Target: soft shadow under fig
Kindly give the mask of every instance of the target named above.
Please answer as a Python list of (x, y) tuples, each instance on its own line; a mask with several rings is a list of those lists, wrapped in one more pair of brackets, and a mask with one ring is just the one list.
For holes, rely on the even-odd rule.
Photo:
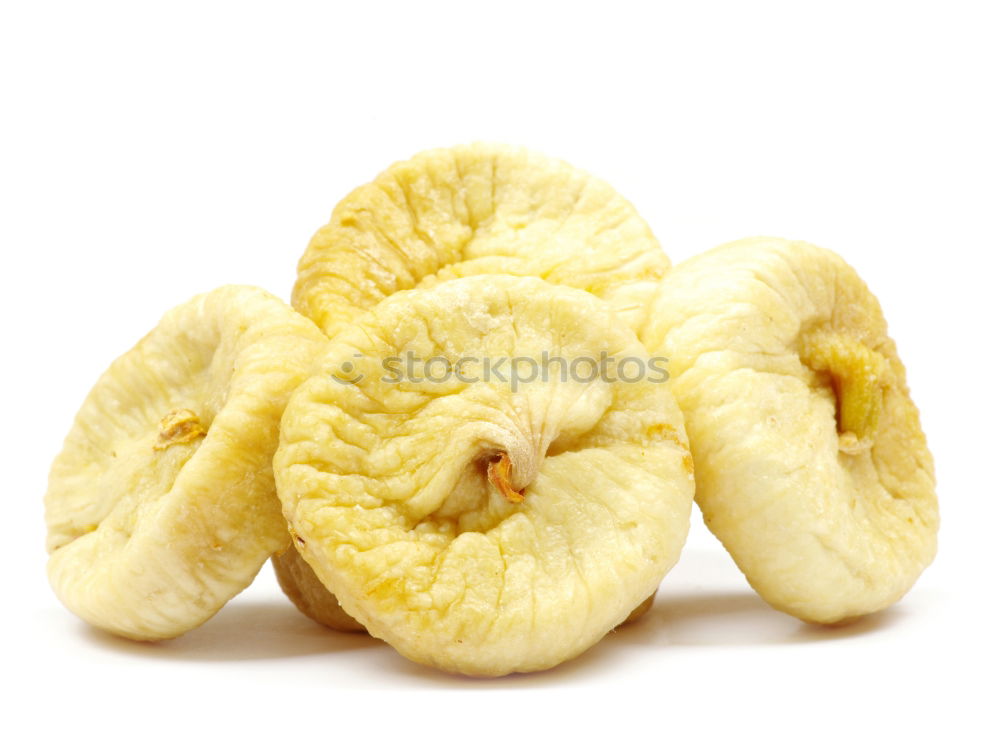
[(377, 663), (387, 677), (438, 687), (545, 687), (583, 682), (594, 674), (606, 674), (608, 669), (628, 664), (637, 650), (709, 646), (726, 647), (829, 642), (888, 629), (906, 614), (896, 607), (839, 627), (812, 626), (771, 608), (748, 587), (736, 590), (703, 589), (684, 572), (708, 577), (715, 583), (735, 569), (716, 555), (693, 554), (677, 567), (680, 586), (671, 587), (669, 581), (662, 587), (652, 608), (637, 621), (614, 630), (587, 652), (548, 671), (477, 680), (424, 667), (395, 654), (381, 642), (363, 633), (343, 633), (324, 628), (305, 617), (283, 598), (265, 601), (247, 599), (231, 602), (206, 624), (174, 640), (155, 643), (131, 642), (81, 625), (81, 631), (93, 642), (112, 651), (172, 661), (248, 661), (384, 650)]
[[(652, 608), (638, 621), (615, 629), (599, 643), (577, 658), (543, 672), (476, 681), (477, 685), (488, 687), (550, 686), (554, 684), (571, 684), (586, 678), (592, 673), (605, 673), (609, 667), (628, 663), (628, 655), (623, 653), (624, 645), (652, 647), (717, 646), (721, 647), (784, 644), (822, 643), (880, 632), (894, 625), (903, 615), (896, 607), (838, 626), (824, 626), (808, 624), (772, 608), (751, 591), (712, 593), (697, 592), (677, 594), (662, 591)], [(394, 671), (442, 686), (469, 684), (464, 679), (408, 663), (400, 657)]]
[(587, 678), (592, 673), (606, 673), (609, 667), (628, 663), (628, 655), (623, 653), (625, 645), (651, 647), (717, 646), (721, 647), (828, 642), (883, 630), (899, 620), (899, 612), (893, 608), (848, 624), (833, 627), (808, 624), (774, 609), (749, 590), (740, 592), (716, 593), (697, 592), (672, 594), (663, 590), (647, 614), (635, 622), (615, 629), (600, 642), (580, 656), (549, 670), (530, 674), (517, 674), (495, 679), (471, 679), (442, 672), (409, 662), (401, 657), (394, 657), (387, 662), (392, 674), (440, 687), (475, 686), (480, 688), (551, 686), (555, 684), (572, 684)]
[(343, 633), (328, 629), (304, 617), (289, 602), (277, 599), (273, 601), (231, 602), (208, 622), (176, 639), (151, 643), (129, 641), (86, 626), (80, 629), (93, 642), (113, 651), (171, 660), (194, 661), (238, 661), (271, 659), (346, 652), (371, 648), (382, 644), (364, 633)]
[(895, 607), (841, 626), (810, 625), (772, 608), (753, 592), (747, 591), (712, 593), (697, 592), (678, 594), (663, 592), (649, 612), (635, 623), (613, 631), (603, 643), (624, 642), (634, 644), (665, 646), (742, 646), (823, 642), (877, 632), (890, 626), (900, 617)]

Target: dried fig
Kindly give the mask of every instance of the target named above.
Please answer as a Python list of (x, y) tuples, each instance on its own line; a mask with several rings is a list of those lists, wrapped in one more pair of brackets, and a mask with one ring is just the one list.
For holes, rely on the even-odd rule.
[(539, 276), (551, 282), (588, 290), (609, 302), (634, 329), (643, 322), (657, 281), (670, 265), (653, 234), (628, 201), (603, 182), (562, 162), (513, 147), (477, 144), (429, 151), (394, 165), (371, 182), (355, 190), (336, 206), (328, 224), (316, 233), (302, 257), (293, 296), (294, 307), (317, 322), (331, 337), (355, 320), (360, 310), (369, 309), (391, 293), (452, 278), (484, 274)]
[[(694, 484), (681, 415), (663, 379), (634, 334), (606, 304), (586, 292), (531, 278), (485, 276), (459, 279), (393, 295), (336, 338), (321, 359), (318, 373), (295, 392), (283, 417), (281, 441), (274, 463), (279, 495), (301, 554), (350, 615), (412, 660), (465, 674), (495, 675), (548, 668), (587, 649), (649, 597), (678, 556), (687, 531)], [(628, 374), (596, 374), (596, 359), (631, 360)], [(402, 373), (409, 360), (424, 360)]]
[(878, 302), (855, 271), (835, 254), (805, 243), (758, 237), (725, 245), (681, 264), (663, 281), (643, 338), (649, 347), (670, 358), (671, 385), (685, 416), (697, 473), (697, 499), (709, 528), (718, 536), (753, 586), (772, 606), (808, 621), (831, 623), (874, 612), (900, 599), (935, 556), (938, 515), (932, 459), (906, 384), (906, 376)]
[[(367, 629), (344, 611), (338, 599), (323, 585), (307, 562), (301, 557), (296, 549), (290, 549), (272, 556), (272, 563), (279, 585), (284, 593), (300, 612), (316, 622), (337, 631), (348, 632), (362, 632)], [(635, 608), (621, 624), (628, 624), (636, 621), (648, 612), (655, 598), (655, 592)]]
[(297, 549), (291, 548), (273, 556), (271, 560), (279, 586), (299, 611), (316, 622), (332, 629), (346, 632), (365, 631), (364, 627), (344, 611), (336, 597), (320, 582), (311, 568), (300, 555)]
[(172, 638), (203, 623), (252, 580), (268, 556), (288, 543), (288, 533), (274, 489), (271, 460), (277, 444), (279, 419), (288, 395), (306, 376), (325, 338), (316, 326), (262, 289), (230, 286), (202, 295), (168, 312), (156, 328), (110, 366), (86, 398), (51, 470), (45, 502), (49, 553), (48, 576), (57, 595), (68, 608), (89, 623), (125, 637), (144, 640)]

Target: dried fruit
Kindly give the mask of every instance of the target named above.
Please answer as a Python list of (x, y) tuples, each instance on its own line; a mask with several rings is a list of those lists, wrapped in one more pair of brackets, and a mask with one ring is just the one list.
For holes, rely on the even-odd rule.
[(142, 640), (171, 638), (201, 624), (251, 581), (268, 556), (288, 543), (287, 527), (274, 492), (271, 459), (277, 444), (279, 419), (288, 395), (306, 376), (324, 339), (317, 327), (264, 290), (232, 286), (206, 293), (167, 313), (156, 328), (108, 368), (87, 397), (51, 470), (45, 502), (50, 557), (47, 571), (54, 590), (67, 607), (89, 623), (125, 637)]
[(935, 556), (938, 516), (932, 461), (897, 353), (878, 302), (852, 268), (835, 254), (805, 243), (759, 237), (726, 245), (680, 264), (663, 282), (643, 338), (649, 347), (669, 356), (673, 390), (684, 413), (697, 473), (697, 499), (709, 528), (721, 539), (755, 589), (773, 606), (808, 621), (832, 623), (879, 610), (900, 599)]
[[(613, 304), (625, 321), (637, 328), (642, 323), (657, 282), (670, 263), (646, 224), (630, 204), (606, 184), (560, 161), (517, 148), (479, 144), (425, 152), (406, 162), (396, 163), (371, 183), (357, 189), (337, 206), (328, 225), (317, 232), (301, 261), (292, 304), (321, 325), (331, 337), (355, 320), (360, 309), (369, 308), (393, 292), (418, 286), (425, 288), (449, 279), (486, 274), (541, 276), (552, 282), (588, 290)], [(307, 570), (289, 570), (279, 560), (274, 564), (287, 594), (305, 614), (322, 623), (320, 616), (329, 614), (339, 628), (340, 603), (332, 596), (323, 601), (319, 581), (310, 581)]]
[[(273, 556), (271, 561), (280, 587), (285, 594), (298, 610), (317, 623), (338, 631), (348, 632), (365, 631), (364, 627), (344, 611), (338, 599), (324, 586), (310, 566), (295, 549), (289, 549)], [(634, 609), (624, 621), (623, 625), (634, 622), (643, 616), (652, 606), (655, 596), (655, 592)]]
[(517, 148), (479, 144), (429, 151), (390, 167), (372, 182), (357, 189), (337, 205), (328, 224), (317, 232), (299, 263), (299, 275), (293, 294), (293, 305), (332, 336), (355, 320), (360, 309), (369, 309), (391, 293), (452, 278), (484, 274), (534, 276), (592, 292), (612, 304), (634, 329), (643, 322), (656, 284), (670, 264), (649, 228), (630, 204), (605, 183), (561, 162)]
[(364, 627), (345, 612), (336, 598), (319, 580), (309, 565), (302, 559), (297, 549), (291, 548), (273, 556), (271, 560), (280, 587), (300, 612), (318, 623), (333, 629), (346, 632), (365, 631)]
[[(658, 374), (602, 375), (587, 363), (602, 357), (654, 366), (636, 338), (607, 305), (587, 293), (531, 278), (492, 276), (460, 279), (392, 296), (331, 343), (317, 374), (294, 393), (282, 421), (281, 444), (274, 459), (278, 491), (301, 554), (350, 615), (413, 660), (466, 674), (495, 675), (547, 668), (582, 652), (628, 616), (653, 591), (676, 560), (687, 532), (693, 485), (682, 417)], [(578, 359), (577, 376), (563, 374)]]

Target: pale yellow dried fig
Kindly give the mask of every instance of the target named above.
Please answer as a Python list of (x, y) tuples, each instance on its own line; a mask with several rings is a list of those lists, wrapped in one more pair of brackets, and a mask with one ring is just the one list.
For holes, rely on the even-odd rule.
[[(364, 627), (344, 611), (337, 597), (325, 587), (305, 560), (301, 557), (296, 549), (290, 549), (272, 556), (272, 563), (279, 585), (284, 593), (300, 612), (316, 622), (337, 631), (347, 632), (366, 631)], [(652, 606), (655, 596), (655, 592), (634, 609), (622, 624), (628, 624), (636, 621), (646, 614)]]
[(262, 289), (230, 286), (202, 295), (168, 312), (155, 329), (111, 365), (89, 393), (51, 469), (45, 501), (49, 553), (48, 574), (56, 594), (68, 608), (89, 623), (125, 637), (147, 641), (174, 637), (203, 623), (251, 581), (268, 557), (290, 541), (275, 493), (271, 461), (277, 444), (279, 420), (289, 393), (305, 378), (325, 338), (314, 324)]
[[(484, 276), (460, 279), (391, 296), (334, 340), (318, 366), (323, 371), (296, 390), (285, 413), (274, 467), (279, 494), (299, 552), (351, 616), (412, 660), (465, 674), (494, 675), (548, 668), (582, 652), (622, 621), (653, 592), (676, 559), (686, 535), (694, 484), (681, 416), (660, 373), (635, 336), (609, 306), (588, 293), (532, 278)], [(597, 374), (594, 363), (603, 356), (615, 360), (631, 359), (628, 374)], [(562, 371), (578, 359), (577, 376)], [(408, 358), (419, 362), (404, 374)]]
[(899, 358), (878, 302), (855, 271), (836, 254), (808, 244), (758, 237), (726, 245), (680, 264), (662, 283), (644, 338), (649, 347), (670, 358), (673, 390), (684, 412), (697, 472), (697, 499), (707, 524), (732, 555), (752, 586), (772, 605), (804, 620), (832, 623), (880, 610), (901, 598), (935, 556), (938, 513), (932, 460)]
[(657, 282), (670, 263), (649, 228), (629, 202), (607, 184), (563, 162), (514, 147), (478, 144), (426, 151), (405, 162), (396, 163), (371, 182), (355, 190), (336, 206), (328, 224), (316, 233), (302, 257), (292, 304), (332, 336), (355, 320), (360, 310), (368, 309), (395, 292), (454, 278), (484, 274), (539, 276), (551, 282), (587, 290), (608, 301), (635, 330), (643, 323)]

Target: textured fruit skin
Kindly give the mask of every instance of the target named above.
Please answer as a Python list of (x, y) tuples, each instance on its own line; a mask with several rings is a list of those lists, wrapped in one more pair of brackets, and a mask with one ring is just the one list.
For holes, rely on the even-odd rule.
[(756, 237), (725, 245), (678, 265), (663, 282), (643, 337), (649, 347), (670, 358), (671, 387), (684, 413), (697, 473), (697, 499), (707, 524), (731, 554), (753, 587), (773, 606), (809, 622), (834, 623), (877, 611), (900, 599), (934, 557), (939, 519), (932, 460), (899, 358), (877, 300), (853, 269), (834, 253), (806, 243)]
[[(366, 632), (366, 628), (345, 612), (334, 594), (325, 587), (308, 564), (295, 549), (288, 549), (272, 556), (271, 560), (279, 585), (284, 593), (300, 612), (314, 621), (331, 629), (343, 632)], [(634, 609), (624, 621), (623, 625), (635, 622), (647, 613), (652, 606), (655, 596), (655, 592)]]
[(458, 277), (488, 274), (539, 276), (551, 282), (587, 290), (608, 301), (635, 330), (643, 323), (658, 280), (669, 267), (669, 261), (649, 228), (630, 204), (607, 184), (563, 162), (510, 146), (475, 144), (424, 152), (407, 161), (396, 163), (370, 183), (356, 189), (335, 207), (329, 223), (315, 234), (300, 261), (292, 306), (312, 319), (332, 337), (356, 319), (359, 309), (368, 309), (395, 292)]
[(325, 339), (317, 327), (272, 295), (252, 287), (227, 286), (197, 297), (167, 313), (156, 328), (110, 366), (89, 393), (51, 469), (45, 501), (49, 580), (63, 604), (90, 624), (131, 639), (152, 640), (175, 637), (203, 623), (251, 581), (269, 555), (288, 544), (288, 534), (274, 490), (271, 460), (277, 444), (279, 419), (290, 392), (305, 379)]
[(344, 611), (336, 597), (324, 587), (311, 568), (299, 554), (295, 548), (291, 548), (273, 556), (271, 560), (279, 586), (289, 599), (301, 613), (318, 623), (335, 630), (347, 632), (364, 632), (365, 628)]
[[(535, 356), (542, 350), (567, 359), (608, 355), (646, 359), (646, 351), (611, 308), (588, 293), (529, 278), (488, 276), (460, 279), (392, 296), (333, 342), (318, 366), (323, 371), (296, 390), (285, 413), (275, 469), (278, 492), (301, 554), (350, 615), (412, 660), (465, 674), (490, 676), (548, 668), (587, 650), (651, 594), (677, 558), (687, 533), (694, 486), (682, 419), (665, 383), (538, 380), (514, 392), (499, 380), (385, 383), (380, 360), (412, 353), (418, 358), (443, 357), (456, 366), (460, 358)], [(488, 464), (504, 454), (512, 461), (510, 486), (525, 496), (514, 504), (487, 480)], [(350, 360), (356, 385), (333, 379)]]

